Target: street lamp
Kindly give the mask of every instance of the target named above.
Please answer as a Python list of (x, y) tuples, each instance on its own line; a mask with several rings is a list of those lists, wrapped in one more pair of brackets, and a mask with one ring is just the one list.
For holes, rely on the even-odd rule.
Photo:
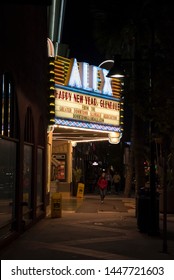
[(113, 66), (110, 69), (107, 75), (106, 76), (106, 77), (113, 78), (124, 78), (125, 76), (125, 71), (122, 65), (121, 60), (121, 56), (119, 55), (115, 55), (114, 60)]
[[(159, 233), (159, 203), (157, 197), (156, 188), (155, 155), (155, 150), (153, 138), (153, 125), (152, 120), (149, 120), (149, 135), (150, 157), (150, 174), (149, 178), (150, 186), (150, 193), (149, 200), (147, 197), (143, 197), (146, 201), (146, 209), (141, 210), (141, 204), (139, 210), (138, 217), (142, 222), (144, 217), (145, 218), (146, 218), (147, 224), (147, 229), (145, 225), (145, 229), (150, 235), (155, 235)], [(111, 78), (115, 77), (116, 78), (124, 78), (125, 76), (125, 71), (122, 65), (122, 61), (129, 62), (136, 62), (136, 60), (134, 59), (128, 59), (122, 60), (120, 55), (116, 55), (114, 58), (114, 62), (113, 65), (107, 75), (107, 77)], [(149, 105), (151, 104), (152, 90), (153, 90), (152, 83), (152, 68), (151, 61), (149, 60), (145, 60), (141, 59), (143, 60), (137, 60), (137, 62), (141, 62), (147, 61), (149, 64)], [(146, 217), (144, 211), (148, 211)], [(144, 204), (145, 200), (141, 202)], [(142, 199), (142, 198), (141, 196), (140, 199)]]

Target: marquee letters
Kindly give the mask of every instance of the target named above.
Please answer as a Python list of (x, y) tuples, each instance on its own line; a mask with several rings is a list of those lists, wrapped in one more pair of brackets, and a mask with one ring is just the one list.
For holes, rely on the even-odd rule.
[(113, 96), (112, 92), (111, 79), (106, 77), (108, 70), (104, 69), (102, 69), (96, 66), (90, 65), (88, 63), (82, 62), (78, 63), (76, 59), (75, 58), (71, 59), (70, 68), (69, 66), (68, 72), (65, 83), (68, 86), (95, 92), (101, 94)]

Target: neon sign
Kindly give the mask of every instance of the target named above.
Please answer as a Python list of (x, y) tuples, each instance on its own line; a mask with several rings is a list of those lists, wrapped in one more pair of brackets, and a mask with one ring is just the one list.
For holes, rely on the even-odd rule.
[(54, 63), (55, 67), (55, 123), (64, 126), (98, 130), (112, 132), (119, 132), (122, 130), (121, 126), (123, 123), (123, 108), (121, 100), (121, 83), (119, 79), (106, 77), (108, 70), (96, 66), (90, 65), (85, 62), (79, 62), (74, 58), (70, 59), (65, 57), (57, 56)]
[(87, 63), (83, 62), (79, 62), (79, 66), (77, 61), (74, 57), (73, 59), (71, 59), (65, 83), (65, 85), (75, 88), (82, 89), (90, 91), (101, 94), (112, 96), (112, 92), (111, 79), (106, 77), (108, 70), (104, 69), (102, 69), (96, 66), (90, 65)]

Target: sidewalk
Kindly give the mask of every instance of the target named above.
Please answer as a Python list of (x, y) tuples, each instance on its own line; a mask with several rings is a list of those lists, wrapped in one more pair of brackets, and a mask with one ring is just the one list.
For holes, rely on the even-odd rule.
[[(159, 260), (174, 260), (174, 215), (168, 215), (168, 228), (167, 253), (163, 249), (163, 242), (162, 234), (153, 237), (139, 232), (137, 226), (137, 221), (135, 217), (135, 198), (124, 198), (119, 196), (111, 195), (106, 197), (104, 204), (100, 204), (99, 195), (86, 195), (84, 199), (70, 198), (63, 199), (62, 204), (62, 217), (53, 219), (49, 215), (23, 234), (0, 253), (1, 259), (12, 260), (25, 260), (29, 259), (44, 260), (103, 260), (114, 260), (133, 259), (144, 260), (148, 259)], [(162, 232), (163, 221), (161, 213), (160, 216), (160, 232)]]

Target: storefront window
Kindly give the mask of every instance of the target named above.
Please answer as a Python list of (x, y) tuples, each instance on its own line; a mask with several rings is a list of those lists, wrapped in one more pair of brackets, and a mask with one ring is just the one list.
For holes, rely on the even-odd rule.
[(42, 210), (43, 206), (43, 150), (40, 148), (38, 148), (37, 153), (37, 215), (39, 215), (39, 214), (43, 209)]
[(8, 226), (11, 230), (11, 226), (15, 219), (15, 211), (14, 213), (15, 205), (15, 200), (16, 178), (16, 143), (11, 141), (6, 140), (1, 138), (0, 141), (0, 195), (0, 213), (1, 211), (0, 228), (1, 233), (3, 236), (3, 229), (6, 233)]
[(31, 216), (31, 195), (32, 177), (32, 146), (30, 145), (24, 145), (24, 158), (23, 177), (23, 218), (25, 222), (25, 223), (30, 222)]

